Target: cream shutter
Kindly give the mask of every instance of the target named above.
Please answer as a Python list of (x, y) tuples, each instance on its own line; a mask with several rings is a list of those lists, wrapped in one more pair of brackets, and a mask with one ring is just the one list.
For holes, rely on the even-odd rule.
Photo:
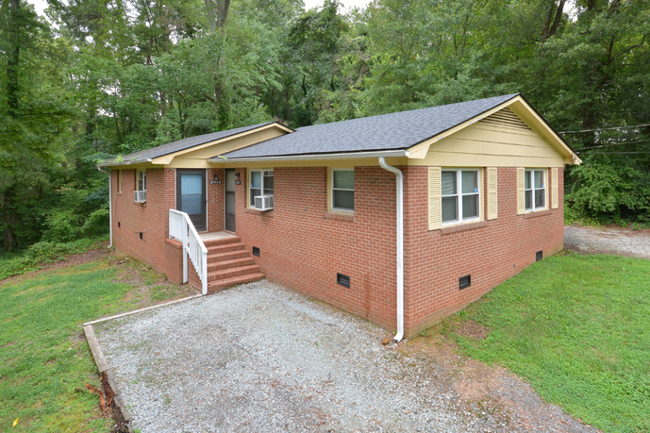
[(442, 214), (441, 216), (441, 168), (437, 167), (429, 167), (428, 172), (428, 206), (429, 230), (441, 229)]
[(525, 213), (525, 168), (517, 168), (517, 214), (521, 214)]
[(487, 219), (489, 220), (496, 219), (498, 214), (497, 197), (498, 193), (497, 174), (497, 168), (492, 167), (487, 169)]
[(558, 208), (559, 204), (559, 200), (558, 177), (558, 169), (556, 168), (552, 168), (551, 173), (552, 171), (552, 208), (554, 209)]

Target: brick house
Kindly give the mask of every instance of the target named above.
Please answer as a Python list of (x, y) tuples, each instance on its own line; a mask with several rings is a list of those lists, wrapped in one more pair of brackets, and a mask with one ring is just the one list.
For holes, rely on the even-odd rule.
[(184, 139), (100, 164), (111, 169), (111, 241), (117, 250), (132, 255), (178, 283), (187, 282), (208, 294), (236, 284), (265, 278), (341, 308), (390, 329), (397, 329), (396, 340), (420, 331), (474, 301), (533, 262), (563, 249), (563, 169), (566, 164), (578, 164), (581, 160), (519, 93), (462, 103), (293, 129), (273, 122)]

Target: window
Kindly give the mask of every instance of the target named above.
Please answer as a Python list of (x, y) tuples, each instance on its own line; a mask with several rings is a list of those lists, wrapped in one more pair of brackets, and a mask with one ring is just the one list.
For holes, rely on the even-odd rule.
[(442, 223), (464, 222), (479, 219), (480, 213), (479, 170), (472, 170), (461, 169), (459, 170), (443, 170), (441, 174), (441, 185)]
[(525, 170), (525, 207), (526, 211), (532, 211), (546, 208), (545, 174), (545, 170)]
[(122, 169), (119, 169), (118, 172), (117, 183), (118, 193), (122, 194)]
[(333, 210), (337, 211), (350, 212), (354, 212), (354, 169), (332, 169), (332, 186), (331, 205)]
[(274, 176), (272, 170), (250, 170), (249, 189), (249, 202), (250, 206), (255, 206), (255, 197), (265, 195), (274, 195)]
[(137, 180), (136, 191), (146, 191), (146, 170), (138, 170), (137, 173)]

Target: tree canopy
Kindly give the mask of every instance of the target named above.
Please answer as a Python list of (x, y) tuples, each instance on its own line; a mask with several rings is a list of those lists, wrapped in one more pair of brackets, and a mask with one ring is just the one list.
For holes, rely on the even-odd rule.
[(106, 230), (108, 218), (106, 176), (95, 169), (97, 159), (128, 153), (191, 136), (275, 119), (294, 127), (521, 92), (582, 157), (585, 163), (568, 171), (566, 202), (569, 217), (604, 222), (650, 224), (650, 59), (650, 3), (641, 0), (373, 0), (367, 8), (346, 13), (336, 0), (325, 0), (322, 7), (305, 11), (302, 0), (48, 0), (47, 17), (39, 17), (24, 0), (1, 0), (0, 5), (0, 149), (0, 230), (5, 250), (25, 247), (40, 240), (64, 241)]

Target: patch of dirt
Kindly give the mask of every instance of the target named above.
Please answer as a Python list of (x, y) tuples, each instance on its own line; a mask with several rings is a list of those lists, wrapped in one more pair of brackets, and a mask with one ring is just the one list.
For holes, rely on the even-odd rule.
[(472, 320), (466, 320), (459, 325), (455, 330), (456, 333), (460, 335), (465, 337), (469, 337), (478, 340), (482, 340), (486, 338), (490, 331), (482, 325)]
[(585, 227), (573, 225), (569, 226), (565, 226), (564, 235), (565, 249), (584, 254), (607, 254), (650, 259), (650, 229), (638, 230), (624, 229), (619, 227), (615, 228), (601, 228)]
[(0, 280), (0, 286), (5, 284), (23, 280), (24, 279), (33, 278), (34, 276), (44, 272), (60, 269), (69, 266), (73, 266), (97, 261), (114, 254), (112, 251), (107, 248), (109, 242), (102, 242), (100, 247), (83, 253), (69, 256), (62, 260), (46, 265), (38, 270), (19, 275), (15, 275), (2, 280)]
[[(444, 368), (451, 390), (457, 395), (456, 406), (459, 411), (472, 414), (479, 417), (490, 417), (502, 426), (507, 426), (505, 431), (593, 432), (598, 430), (580, 423), (562, 411), (560, 407), (544, 402), (529, 384), (502, 366), (491, 366), (461, 355), (458, 345), (441, 333), (441, 325), (427, 331), (425, 336), (416, 337), (406, 343), (403, 350), (412, 355), (428, 357), (435, 364)], [(463, 323), (452, 324), (453, 332), (472, 338), (484, 339), (490, 330), (475, 322), (470, 320)]]

